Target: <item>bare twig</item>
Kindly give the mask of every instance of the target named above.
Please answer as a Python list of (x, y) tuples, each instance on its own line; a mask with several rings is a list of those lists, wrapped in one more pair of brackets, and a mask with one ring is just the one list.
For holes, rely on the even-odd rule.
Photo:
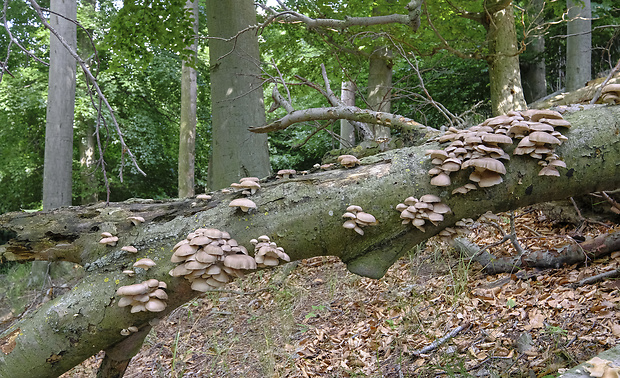
[(593, 276), (585, 278), (579, 281), (572, 284), (571, 285), (572, 288), (576, 288), (584, 285), (593, 284), (608, 278), (614, 278), (620, 276), (620, 268), (606, 272)]
[(421, 349), (417, 350), (411, 352), (412, 355), (417, 356), (433, 351), (446, 342), (457, 335), (457, 334), (466, 329), (470, 327), (468, 322), (457, 327), (447, 334), (439, 339), (435, 340), (434, 342), (427, 346)]

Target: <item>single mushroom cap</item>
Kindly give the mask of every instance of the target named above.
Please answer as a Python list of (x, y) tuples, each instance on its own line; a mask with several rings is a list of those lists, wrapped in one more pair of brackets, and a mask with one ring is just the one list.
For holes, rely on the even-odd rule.
[(282, 169), (277, 172), (278, 177), (287, 178), (288, 178), (292, 175), (294, 175), (296, 174), (296, 170), (290, 169)]
[(338, 162), (343, 166), (347, 168), (351, 168), (358, 164), (361, 164), (361, 160), (360, 162), (355, 156), (351, 155), (340, 155), (337, 159)]
[(138, 252), (137, 248), (136, 248), (132, 246), (125, 246), (120, 249), (131, 253), (136, 253)]
[(232, 207), (239, 207), (242, 211), (247, 212), (248, 212), (250, 208), (254, 209), (257, 208), (256, 204), (252, 201), (246, 198), (239, 198), (230, 202), (229, 206)]
[(155, 266), (156, 264), (154, 261), (149, 258), (142, 258), (134, 263), (133, 266), (136, 267), (142, 268), (146, 270), (147, 270), (151, 267)]
[(256, 261), (252, 257), (242, 254), (235, 254), (233, 255), (229, 255), (225, 257), (224, 261), (224, 265), (231, 268), (236, 269), (243, 269), (247, 270), (252, 269), (257, 269)]
[(127, 218), (129, 220), (135, 225), (145, 222), (145, 220), (143, 217), (139, 216), (131, 216)]

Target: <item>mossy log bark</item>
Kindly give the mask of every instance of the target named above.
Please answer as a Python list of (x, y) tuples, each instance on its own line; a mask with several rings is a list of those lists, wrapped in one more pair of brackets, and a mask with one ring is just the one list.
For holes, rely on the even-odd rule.
[[(144, 329), (152, 318), (160, 317), (199, 294), (191, 290), (185, 279), (171, 278), (167, 272), (174, 266), (170, 261), (171, 247), (197, 227), (212, 227), (227, 231), (241, 244), (251, 250), (249, 240), (264, 234), (283, 247), (293, 260), (322, 255), (339, 256), (353, 273), (380, 279), (399, 256), (461, 218), (474, 218), (487, 211), (498, 212), (546, 201), (620, 187), (620, 106), (583, 111), (566, 117), (574, 125), (565, 133), (570, 139), (557, 150), (568, 166), (559, 177), (538, 176), (539, 167), (535, 161), (517, 156), (507, 163), (507, 173), (502, 184), (463, 195), (450, 195), (451, 188), (432, 187), (427, 172), (431, 165), (424, 152), (437, 146), (433, 144), (391, 151), (363, 159), (363, 165), (358, 168), (319, 172), (286, 180), (267, 182), (252, 198), (258, 206), (257, 211), (247, 214), (229, 207), (228, 203), (236, 194), (215, 193), (210, 202), (191, 201), (163, 202), (148, 201), (64, 208), (39, 213), (9, 213), (0, 216), (0, 231), (11, 236), (9, 241), (0, 247), (0, 258), (9, 260), (62, 259), (82, 264), (89, 275), (70, 292), (47, 303), (8, 329), (0, 338), (0, 377), (32, 376), (53, 378), (87, 358), (124, 340), (119, 331), (133, 324)], [(119, 308), (114, 293), (119, 286), (142, 281), (152, 277), (167, 282), (169, 298), (166, 312), (130, 314), (128, 308)], [(429, 193), (437, 194), (454, 210), (439, 227), (428, 227), (425, 233), (402, 223), (394, 206), (409, 196), (419, 197)], [(364, 236), (343, 228), (341, 215), (350, 204), (360, 205), (379, 220), (379, 225), (366, 227)], [(157, 262), (157, 266), (132, 278), (127, 277), (120, 272), (141, 257), (149, 257)], [(102, 230), (120, 236), (116, 248), (98, 244)], [(125, 217), (140, 214), (148, 221), (134, 227)], [(138, 248), (139, 254), (126, 253), (119, 248), (130, 244)], [(466, 179), (466, 172), (453, 178), (454, 186), (462, 185)]]

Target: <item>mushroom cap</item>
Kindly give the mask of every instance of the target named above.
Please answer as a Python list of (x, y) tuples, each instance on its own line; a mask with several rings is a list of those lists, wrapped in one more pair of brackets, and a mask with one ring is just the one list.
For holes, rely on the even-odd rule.
[(146, 310), (150, 311), (151, 312), (159, 312), (163, 311), (166, 307), (166, 303), (156, 298), (151, 298), (145, 305)]
[(348, 212), (352, 212), (355, 213), (363, 211), (362, 207), (361, 207), (357, 205), (351, 205), (346, 208), (347, 213)]
[(358, 212), (357, 215), (357, 220), (358, 220), (365, 224), (371, 224), (373, 225), (377, 223), (377, 222), (376, 218), (372, 215), (368, 213), (364, 212)]
[(352, 229), (358, 226), (354, 220), (348, 220), (343, 223), (343, 227), (347, 229)]
[(338, 156), (337, 161), (342, 165), (349, 168), (361, 163), (355, 156), (351, 155), (342, 155)]
[(473, 166), (479, 169), (493, 171), (501, 174), (505, 174), (506, 172), (505, 166), (499, 160), (491, 158), (477, 158), (475, 159), (470, 159), (467, 163), (468, 166)]
[(283, 170), (279, 170), (277, 173), (278, 176), (282, 176), (286, 178), (291, 175), (293, 175), (297, 173), (296, 170), (292, 169), (281, 169)]
[(477, 183), (481, 187), (488, 187), (496, 185), (502, 182), (503, 182), (503, 180), (500, 174), (489, 170), (488, 170), (481, 173), (481, 177), (479, 182)]
[(104, 244), (112, 246), (114, 246), (118, 240), (118, 237), (114, 236), (109, 236), (111, 237), (105, 237), (99, 241), (100, 244)]
[(435, 195), (431, 194), (427, 194), (420, 197), (420, 201), (430, 203), (441, 202), (441, 198)]
[(151, 267), (155, 266), (156, 264), (154, 261), (149, 258), (142, 258), (134, 263), (133, 266), (135, 267), (139, 267), (144, 269), (147, 270)]
[(203, 194), (205, 193), (201, 194), (198, 194), (196, 197), (196, 199), (203, 200), (208, 200), (212, 199), (212, 196), (207, 194)]
[(122, 286), (116, 290), (116, 295), (125, 296), (132, 296), (139, 295), (147, 293), (149, 288), (147, 284), (145, 282), (134, 284), (132, 285)]
[(438, 175), (432, 178), (431, 181), (431, 185), (438, 186), (449, 186), (451, 183), (450, 176), (443, 172)]
[(255, 209), (257, 207), (255, 203), (252, 201), (246, 198), (239, 198), (230, 202), (229, 205), (231, 207), (239, 207), (242, 211), (247, 212), (251, 208)]
[(561, 144), (561, 141), (555, 137), (546, 132), (534, 132), (529, 135), (529, 140), (536, 143)]
[(560, 174), (554, 166), (549, 166), (551, 165), (544, 167), (543, 167), (539, 173), (538, 175), (540, 176), (544, 175), (551, 176), (555, 176), (559, 177), (561, 175)]
[(236, 254), (232, 255), (227, 255), (224, 260), (224, 265), (231, 268), (236, 269), (244, 269), (248, 270), (257, 268), (256, 261), (251, 257), (246, 255), (240, 254)]
[(245, 181), (253, 181), (258, 183), (261, 180), (257, 177), (244, 177), (240, 179), (239, 182), (242, 183)]
[(501, 134), (495, 134), (487, 133), (489, 134), (485, 134), (481, 137), (482, 141), (489, 143), (511, 144), (513, 143), (512, 139), (508, 136)]
[(143, 217), (139, 216), (131, 216), (126, 219), (130, 220), (134, 225), (145, 222), (145, 220)]
[(125, 246), (120, 249), (131, 253), (136, 253), (138, 252), (137, 248), (136, 248), (132, 246)]

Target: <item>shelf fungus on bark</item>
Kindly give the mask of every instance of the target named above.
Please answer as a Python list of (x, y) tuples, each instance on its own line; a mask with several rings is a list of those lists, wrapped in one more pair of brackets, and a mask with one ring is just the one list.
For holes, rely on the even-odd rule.
[(347, 229), (352, 229), (360, 235), (364, 235), (363, 227), (372, 225), (376, 225), (379, 223), (374, 216), (370, 214), (363, 211), (362, 207), (355, 205), (350, 205), (342, 216), (344, 218), (349, 218), (343, 223), (343, 227)]
[(170, 272), (171, 276), (187, 278), (192, 284), (192, 290), (204, 292), (222, 287), (236, 278), (244, 278), (243, 270), (256, 269), (256, 263), (252, 257), (248, 255), (248, 251), (234, 239), (230, 237), (229, 233), (212, 228), (200, 228), (189, 234), (186, 239), (182, 240), (173, 247), (174, 252), (171, 258), (171, 262), (180, 263)]
[(444, 214), (452, 212), (448, 205), (444, 204), (438, 196), (430, 194), (426, 194), (418, 199), (414, 197), (409, 197), (404, 200), (404, 203), (400, 203), (396, 206), (396, 210), (401, 212), (400, 218), (403, 219), (401, 224), (406, 224), (410, 223), (423, 232), (425, 232), (425, 227), (426, 221), (429, 221), (436, 226), (444, 220)]
[(566, 167), (554, 152), (555, 147), (568, 139), (554, 128), (559, 127), (570, 127), (570, 123), (562, 118), (561, 114), (557, 111), (532, 109), (523, 111), (512, 111), (507, 114), (487, 119), (482, 123), (465, 130), (461, 130), (451, 127), (437, 140), (441, 143), (451, 142), (448, 146), (441, 150), (427, 150), (426, 154), (430, 156), (433, 167), (428, 173), (432, 176), (431, 185), (448, 186), (452, 184), (450, 177), (451, 173), (470, 167), (474, 168), (469, 177), (470, 182), (453, 190), (451, 194), (464, 194), (479, 187), (490, 187), (501, 183), (505, 168), (500, 160), (510, 160), (510, 156), (504, 150), (504, 145), (512, 145), (514, 140), (520, 140), (512, 155), (526, 155), (539, 160), (542, 167), (539, 175), (549, 175), (560, 176), (557, 167)]
[(131, 306), (131, 313), (146, 311), (153, 312), (162, 312), (166, 307), (165, 301), (169, 298), (164, 290), (167, 286), (165, 282), (154, 279), (150, 279), (139, 283), (120, 287), (115, 294), (121, 296), (118, 302), (118, 306), (121, 307)]
[(199, 193), (196, 197), (196, 199), (204, 201), (207, 201), (212, 199), (212, 196), (208, 194), (204, 193), (200, 194)]
[(285, 253), (283, 247), (278, 247), (276, 243), (270, 240), (270, 239), (267, 235), (263, 235), (255, 239), (253, 239), (249, 242), (254, 245), (254, 258), (258, 267), (271, 267), (279, 265), (279, 259), (288, 262), (290, 261), (290, 257)]

